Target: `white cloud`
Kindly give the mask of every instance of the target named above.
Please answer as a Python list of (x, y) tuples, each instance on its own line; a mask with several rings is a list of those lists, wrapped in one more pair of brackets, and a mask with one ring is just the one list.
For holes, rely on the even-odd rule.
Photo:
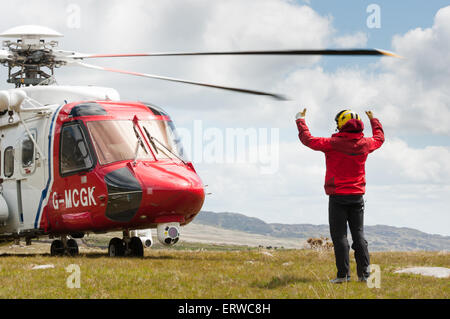
[(234, 211), (261, 218), (269, 222), (316, 223), (327, 223), (327, 217), (326, 211), (327, 199), (323, 190), (323, 184), (325, 171), (323, 154), (309, 150), (298, 142), (283, 142), (279, 145), (280, 153), (280, 168), (275, 174), (260, 174), (259, 166), (250, 164), (206, 165), (195, 165), (205, 184), (209, 184), (208, 191), (214, 193), (205, 200), (205, 209), (212, 209), (216, 211)]
[[(450, 49), (450, 19), (450, 5), (441, 9), (436, 13), (433, 26), (425, 29), (420, 28), (416, 28), (407, 32), (406, 34), (394, 36), (392, 43), (393, 49), (399, 54), (406, 58), (401, 60), (400, 69), (396, 69), (401, 79), (411, 78), (427, 89), (440, 89), (445, 87), (448, 89), (443, 91), (447, 94), (450, 92), (448, 86), (444, 86), (442, 81), (448, 80), (450, 76), (450, 70), (448, 67), (450, 64), (450, 57), (448, 53)], [(384, 59), (382, 64), (389, 70), (394, 70), (397, 66), (394, 60)]]
[(396, 180), (398, 184), (399, 182), (409, 183), (426, 183), (442, 185), (448, 184), (450, 180), (450, 148), (442, 146), (428, 146), (421, 149), (411, 148), (403, 141), (397, 138), (392, 139), (385, 142), (382, 151), (374, 153), (373, 157), (373, 161), (377, 163), (377, 166), (380, 171), (384, 168), (385, 174), (389, 176), (391, 180)]
[(418, 229), (430, 233), (435, 233), (443, 235), (449, 235), (448, 225), (450, 224), (450, 216), (447, 212), (449, 203), (447, 198), (450, 191), (450, 185), (431, 185), (426, 183), (408, 184), (397, 184), (392, 180), (389, 185), (380, 186), (374, 185), (368, 185), (368, 191), (366, 196), (365, 223), (369, 225), (374, 225), (378, 224), (391, 225), (398, 227), (408, 227)]

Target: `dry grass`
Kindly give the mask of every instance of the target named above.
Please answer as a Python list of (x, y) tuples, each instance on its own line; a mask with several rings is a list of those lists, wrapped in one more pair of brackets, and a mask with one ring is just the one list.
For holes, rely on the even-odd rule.
[[(35, 253), (28, 247), (0, 247), (0, 298), (215, 298), (443, 298), (448, 299), (450, 291), (450, 280), (416, 275), (394, 274), (395, 270), (410, 266), (433, 266), (450, 267), (450, 257), (449, 253), (423, 252), (407, 252), (371, 253), (372, 263), (381, 266), (381, 288), (370, 289), (364, 284), (353, 281), (347, 284), (332, 285), (327, 282), (335, 275), (334, 256), (332, 251), (296, 250), (263, 250), (231, 247), (203, 246), (196, 247), (192, 245), (181, 250), (157, 249), (146, 250), (145, 258), (108, 258), (105, 250), (82, 248), (80, 257), (52, 257), (47, 254), (48, 244), (38, 244)], [(78, 264), (81, 270), (81, 288), (70, 289), (65, 285), (69, 273), (64, 269), (71, 264)], [(53, 264), (55, 268), (35, 270), (30, 269), (35, 265)], [(352, 276), (356, 277), (355, 265), (352, 260)]]

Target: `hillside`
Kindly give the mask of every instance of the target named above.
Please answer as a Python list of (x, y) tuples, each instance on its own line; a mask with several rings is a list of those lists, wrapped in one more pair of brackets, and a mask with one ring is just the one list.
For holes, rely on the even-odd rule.
[(298, 238), (276, 237), (258, 234), (235, 230), (221, 228), (213, 226), (194, 223), (190, 223), (190, 224), (182, 228), (181, 242), (227, 245), (233, 245), (253, 247), (263, 246), (264, 247), (290, 248), (299, 249), (303, 248), (307, 245), (306, 240)]
[[(303, 240), (312, 237), (330, 237), (328, 225), (292, 224), (267, 223), (257, 218), (246, 216), (242, 214), (225, 212), (223, 213), (216, 213), (207, 211), (203, 211), (198, 214), (193, 223), (217, 227), (225, 229), (232, 230), (278, 238), (297, 238)], [(450, 250), (450, 236), (445, 236), (428, 234), (415, 229), (403, 227), (402, 228), (383, 225), (377, 225), (373, 226), (365, 226), (365, 232), (369, 245), (371, 251), (407, 251), (420, 250), (433, 251)], [(350, 242), (351, 240), (350, 232), (348, 232)]]

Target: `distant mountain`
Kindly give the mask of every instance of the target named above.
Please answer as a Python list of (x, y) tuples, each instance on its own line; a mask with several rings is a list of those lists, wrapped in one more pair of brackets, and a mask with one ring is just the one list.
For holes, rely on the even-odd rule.
[[(194, 223), (257, 234), (283, 238), (294, 238), (307, 239), (311, 237), (330, 237), (328, 225), (294, 224), (267, 223), (257, 218), (246, 216), (242, 214), (225, 212), (221, 213), (217, 213), (206, 211), (201, 211), (196, 217), (193, 222)], [(371, 251), (401, 251), (424, 250), (433, 251), (450, 250), (450, 236), (445, 236), (428, 234), (414, 229), (404, 227), (400, 228), (391, 226), (381, 225), (365, 226), (365, 235)], [(348, 231), (349, 242), (351, 243), (351, 235)]]

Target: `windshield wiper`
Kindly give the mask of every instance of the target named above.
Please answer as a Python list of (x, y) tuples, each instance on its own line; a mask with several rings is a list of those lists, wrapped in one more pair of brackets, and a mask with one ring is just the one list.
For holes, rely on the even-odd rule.
[(158, 155), (158, 149), (157, 147), (152, 139), (153, 138), (148, 131), (144, 125), (143, 128), (149, 140), (156, 152)]
[(137, 140), (135, 151), (135, 155), (134, 157), (133, 164), (135, 167), (137, 159), (139, 150), (139, 147), (142, 147), (146, 154), (148, 154), (148, 152), (145, 148), (143, 144), (141, 136), (139, 134), (136, 129), (135, 125), (133, 125), (133, 129), (136, 136)]
[(160, 141), (155, 137), (152, 136), (148, 131), (144, 125), (143, 127), (145, 132), (150, 142), (158, 154), (158, 149), (164, 153), (167, 157), (172, 158), (172, 157), (167, 154), (164, 150), (157, 146), (154, 142), (155, 141), (159, 144), (168, 152), (174, 156), (178, 159), (184, 164), (187, 165), (187, 163), (180, 157), (168, 148)]
[(157, 154), (159, 154), (159, 151), (157, 150), (163, 151), (161, 152), (169, 158), (171, 159), (173, 158), (169, 155), (162, 149), (155, 144), (153, 140), (154, 139), (160, 144), (164, 146), (164, 148), (172, 154), (176, 156), (175, 154), (174, 154), (169, 150), (160, 142), (149, 133), (145, 126), (143, 126), (145, 132), (148, 138), (150, 143), (151, 143)]
[[(187, 165), (187, 164), (184, 160), (171, 150), (168, 148), (160, 141), (155, 137), (151, 136), (144, 126), (144, 130), (146, 131), (147, 135), (152, 142), (152, 145), (156, 146), (154, 142), (155, 141), (160, 145), (168, 152), (181, 161), (183, 164)], [(158, 147), (163, 153), (167, 155), (165, 151), (164, 153), (164, 150)], [(171, 157), (169, 156), (168, 156), (169, 158)]]
[(159, 143), (157, 144), (159, 144), (166, 150), (178, 159), (184, 164), (187, 165), (187, 163), (180, 157), (172, 151), (169, 149), (161, 142), (156, 138), (154, 137), (150, 137), (153, 139)]

